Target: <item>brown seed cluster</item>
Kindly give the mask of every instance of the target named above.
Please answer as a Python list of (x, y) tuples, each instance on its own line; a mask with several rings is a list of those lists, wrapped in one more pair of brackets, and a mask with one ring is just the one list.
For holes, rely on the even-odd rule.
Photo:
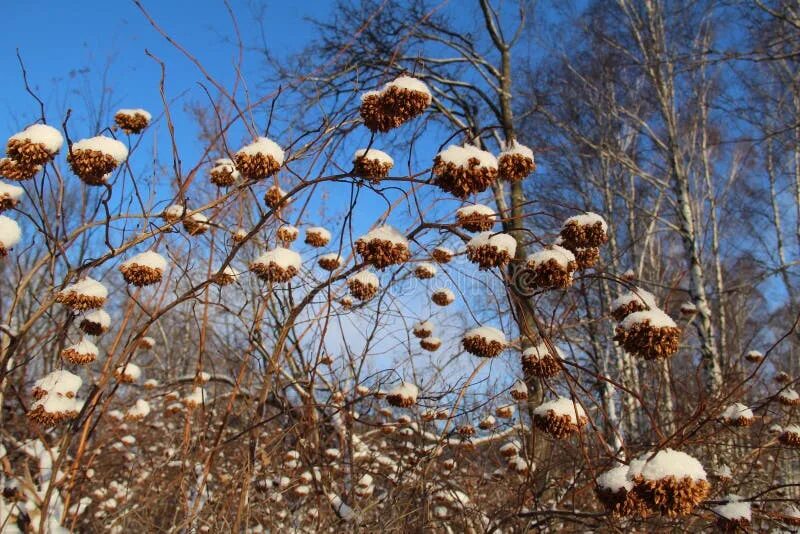
[(95, 309), (102, 307), (106, 303), (106, 298), (103, 297), (84, 295), (72, 290), (67, 292), (63, 291), (56, 293), (55, 297), (55, 301), (66, 306), (75, 311), (83, 311)]
[(474, 426), (467, 424), (459, 426), (456, 430), (456, 432), (463, 437), (467, 437), (468, 438), (474, 436), (476, 432)]
[(787, 524), (798, 526), (800, 526), (800, 517), (795, 516), (791, 516), (784, 514), (778, 514), (779, 520)]
[(495, 413), (498, 417), (504, 418), (508, 418), (512, 416), (514, 411), (512, 406), (508, 405), (507, 406), (503, 406), (496, 408)]
[(478, 213), (470, 213), (466, 215), (459, 213), (456, 214), (457, 224), (464, 229), (470, 232), (478, 232), (491, 230), (494, 225), (495, 219), (494, 215), (490, 215)]
[(106, 184), (106, 176), (117, 168), (118, 164), (115, 158), (100, 151), (88, 149), (76, 149), (70, 151), (67, 156), (67, 160), (73, 172), (86, 184), (96, 186)]
[(508, 251), (504, 249), (500, 249), (490, 244), (485, 244), (480, 246), (472, 247), (468, 246), (466, 250), (468, 259), (472, 262), (477, 264), (481, 270), (485, 270), (495, 267), (503, 267), (509, 263), (512, 258)]
[(537, 287), (545, 289), (565, 289), (570, 287), (573, 282), (573, 273), (577, 268), (577, 263), (570, 261), (565, 268), (561, 263), (554, 259), (542, 263), (538, 263), (533, 267), (528, 267), (532, 275), (531, 282)]
[(128, 134), (139, 134), (146, 128), (149, 123), (148, 119), (145, 115), (138, 113), (116, 113), (114, 119), (116, 124), (124, 131)]
[(432, 293), (431, 298), (432, 302), (440, 306), (446, 306), (452, 303), (454, 300), (452, 296), (448, 291), (442, 290), (437, 290)]
[(796, 398), (792, 399), (785, 396), (779, 396), (778, 399), (781, 404), (788, 406), (800, 406), (800, 398)]
[(126, 265), (121, 265), (119, 268), (126, 282), (135, 286), (140, 287), (156, 284), (162, 281), (163, 271), (146, 265), (142, 265), (135, 263)]
[(614, 340), (620, 344), (626, 352), (647, 360), (666, 358), (678, 351), (680, 339), (680, 330), (676, 327), (654, 327), (648, 322), (634, 324), (627, 330), (617, 325)]
[(600, 259), (600, 249), (597, 247), (588, 247), (586, 248), (579, 248), (571, 251), (575, 257), (578, 271), (588, 269), (596, 265)]
[(4, 257), (8, 255), (9, 250), (4, 247), (2, 243), (0, 243), (0, 257)]
[(264, 197), (264, 201), (269, 208), (276, 210), (284, 205), (288, 203), (288, 199), (284, 199), (285, 193), (277, 186), (273, 184), (267, 191)]
[(740, 427), (745, 427), (750, 426), (754, 422), (754, 418), (748, 417), (741, 416), (734, 418), (725, 418), (724, 422), (728, 425)]
[(522, 368), (526, 375), (534, 376), (542, 378), (551, 378), (558, 375), (562, 370), (559, 360), (548, 353), (540, 358), (537, 354), (528, 353), (521, 357)]
[(384, 269), (391, 265), (401, 264), (407, 261), (410, 257), (410, 252), (406, 244), (380, 239), (372, 239), (366, 240), (358, 239), (355, 244), (356, 251), (361, 255), (364, 262), (373, 265), (379, 269)]
[(298, 270), (293, 266), (284, 267), (279, 265), (274, 262), (270, 261), (269, 264), (258, 263), (254, 263), (250, 266), (250, 270), (256, 274), (261, 281), (276, 283), (280, 283), (287, 282), (298, 274)]
[(585, 425), (588, 421), (585, 417), (580, 417), (577, 424), (573, 423), (571, 416), (566, 414), (560, 415), (555, 413), (553, 410), (549, 410), (545, 416), (534, 414), (534, 423), (536, 427), (557, 439), (564, 439), (573, 435), (579, 432), (581, 426)]
[(431, 352), (435, 351), (439, 349), (441, 345), (441, 341), (439, 339), (435, 338), (426, 337), (420, 341), (420, 346), (424, 349)]
[(369, 180), (374, 183), (378, 183), (383, 179), (387, 177), (393, 165), (388, 162), (376, 159), (368, 158), (365, 156), (357, 156), (354, 161), (354, 174), (361, 178)]
[(27, 417), (33, 421), (41, 425), (50, 427), (64, 421), (71, 420), (79, 416), (77, 411), (54, 412), (52, 413), (45, 411), (43, 406), (39, 405), (27, 413)]
[(129, 384), (134, 382), (134, 377), (131, 375), (123, 373), (123, 368), (117, 368), (114, 372), (114, 376), (118, 382), (123, 383)]
[(743, 517), (735, 518), (731, 519), (719, 516), (716, 522), (717, 528), (724, 533), (747, 532), (750, 524), (750, 521)]
[(703, 502), (707, 497), (710, 491), (710, 484), (704, 480), (694, 480), (689, 477), (678, 478), (670, 476), (656, 480), (645, 480), (640, 474), (633, 478), (635, 485), (633, 490), (642, 502), (652, 511), (673, 518), (687, 515), (693, 512), (696, 506)]
[(760, 363), (764, 358), (763, 354), (759, 353), (755, 351), (750, 351), (752, 352), (747, 353), (745, 357), (746, 360), (753, 363)]
[(372, 298), (377, 294), (378, 288), (377, 286), (370, 284), (365, 284), (356, 279), (348, 280), (348, 287), (352, 296), (362, 301), (366, 301)]
[(79, 325), (80, 330), (89, 335), (94, 336), (98, 336), (103, 334), (108, 330), (104, 326), (97, 322), (92, 321), (85, 318), (83, 318)]
[(785, 431), (780, 434), (779, 439), (782, 444), (792, 447), (796, 448), (800, 448), (800, 434), (793, 432), (789, 431)]
[(277, 239), (285, 243), (290, 243), (296, 240), (299, 233), (297, 229), (293, 227), (287, 226), (282, 226), (277, 229), (276, 234)]
[(401, 407), (406, 408), (414, 405), (416, 400), (411, 397), (400, 394), (388, 394), (386, 397), (387, 402), (391, 405), (397, 407)]
[(433, 271), (428, 268), (424, 266), (418, 266), (414, 272), (415, 276), (419, 279), (432, 279), (435, 275)]
[(26, 139), (9, 139), (6, 148), (6, 153), (8, 158), (12, 159), (19, 164), (26, 167), (34, 167), (45, 164), (53, 158), (53, 156), (42, 143), (36, 143)]
[(511, 389), (510, 394), (510, 395), (514, 400), (521, 401), (527, 400), (529, 396), (527, 391), (525, 390)]
[(466, 351), (476, 356), (486, 358), (492, 358), (497, 356), (504, 350), (505, 346), (504, 344), (496, 340), (488, 340), (481, 336), (470, 336), (463, 339), (462, 343)]
[(311, 246), (318, 247), (323, 247), (327, 245), (330, 241), (330, 237), (328, 235), (318, 231), (310, 230), (306, 232), (305, 243)]
[(648, 310), (647, 306), (639, 299), (635, 299), (611, 311), (611, 314), (614, 319), (619, 322), (623, 321), (627, 316), (633, 313)]
[(215, 284), (221, 287), (227, 286), (233, 284), (236, 279), (235, 275), (234, 275), (229, 272), (224, 272), (216, 273), (211, 277), (211, 281)]
[(595, 491), (598, 499), (607, 511), (611, 513), (613, 517), (617, 518), (635, 516), (647, 517), (649, 511), (644, 503), (640, 501), (634, 491), (628, 491), (624, 488), (620, 488), (620, 490), (615, 492), (607, 488), (596, 486)]
[(251, 154), (241, 153), (234, 154), (235, 167), (245, 179), (256, 181), (273, 176), (280, 169), (280, 165), (272, 155), (260, 153)]
[(521, 154), (510, 153), (512, 154), (502, 154), (498, 160), (498, 167), (499, 175), (502, 179), (513, 182), (522, 180), (535, 171), (536, 167), (534, 160)]
[(1, 213), (7, 210), (12, 209), (18, 204), (18, 200), (12, 197), (7, 193), (0, 193), (0, 213)]
[(435, 184), (443, 190), (461, 199), (465, 199), (473, 194), (482, 192), (497, 180), (498, 173), (497, 169), (482, 167), (478, 158), (470, 158), (466, 167), (459, 166), (452, 163), (443, 161), (438, 154), (434, 160), (433, 172), (435, 177)]
[(17, 181), (23, 181), (33, 178), (38, 171), (41, 170), (41, 166), (35, 165), (28, 165), (20, 163), (10, 158), (2, 158), (0, 161), (0, 176), (4, 177), (10, 180)]
[(604, 244), (608, 241), (608, 236), (601, 222), (596, 222), (592, 224), (582, 225), (574, 221), (571, 221), (561, 229), (560, 235), (563, 240), (565, 248), (572, 250), (581, 248), (598, 247)]
[[(124, 420), (128, 422), (139, 422), (145, 419), (145, 415), (136, 413), (130, 414), (132, 413), (125, 413)], [(174, 408), (171, 410), (167, 410), (167, 414), (175, 413)]]
[(318, 265), (323, 269), (329, 271), (333, 271), (339, 267), (340, 263), (337, 258), (322, 257), (318, 259)]
[(96, 354), (92, 353), (82, 353), (76, 350), (71, 347), (69, 347), (61, 351), (61, 357), (65, 360), (74, 364), (83, 365), (93, 362), (96, 358)]
[(183, 220), (183, 226), (189, 235), (194, 236), (198, 236), (204, 234), (209, 228), (209, 223), (206, 221), (193, 219), (192, 217), (188, 217)]
[(430, 96), (425, 93), (398, 87), (391, 86), (381, 92), (368, 95), (363, 98), (360, 108), (360, 113), (366, 127), (373, 132), (387, 132), (422, 114), (430, 103)]
[(416, 327), (412, 329), (412, 333), (418, 338), (424, 339), (434, 334), (430, 328), (422, 327)]
[(437, 262), (441, 264), (446, 264), (450, 262), (453, 258), (453, 254), (448, 250), (444, 249), (439, 246), (432, 251), (431, 255), (433, 259)]
[(228, 187), (233, 186), (236, 180), (235, 169), (230, 165), (219, 165), (212, 168), (210, 172), (210, 182), (217, 187)]

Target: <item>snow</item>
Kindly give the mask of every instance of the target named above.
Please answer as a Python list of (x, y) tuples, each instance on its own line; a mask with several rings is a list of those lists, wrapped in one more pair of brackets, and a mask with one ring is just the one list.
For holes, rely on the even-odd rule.
[(800, 396), (797, 391), (791, 388), (787, 388), (779, 393), (779, 397), (786, 400), (793, 401), (797, 400)]
[(534, 160), (534, 154), (532, 150), (528, 147), (519, 143), (515, 140), (512, 140), (511, 144), (506, 146), (500, 154), (500, 158), (506, 155), (520, 155), (524, 157), (529, 159)]
[(496, 419), (495, 417), (491, 415), (487, 415), (486, 417), (482, 419), (480, 423), (485, 426), (489, 427), (493, 427), (496, 423)]
[(390, 166), (394, 166), (394, 161), (389, 155), (382, 151), (372, 148), (367, 149), (359, 149), (354, 152), (353, 162), (363, 157), (369, 160), (375, 160), (380, 163), (384, 163)]
[(181, 218), (186, 210), (184, 206), (178, 204), (174, 204), (165, 209), (163, 213), (164, 216), (177, 219)]
[[(540, 359), (552, 354), (549, 348), (544, 342), (540, 342), (540, 343), (534, 346), (529, 347), (524, 350), (522, 354), (523, 358), (524, 357), (534, 356)], [(556, 352), (555, 357), (561, 359), (565, 359), (562, 351), (558, 347), (554, 345), (555, 351)]]
[(481, 204), (476, 204), (468, 206), (460, 208), (456, 211), (457, 216), (464, 217), (471, 215), (479, 215), (491, 217), (494, 221), (496, 217), (495, 211), (491, 207)]
[(72, 350), (82, 355), (87, 355), (92, 354), (96, 356), (99, 352), (97, 346), (89, 340), (87, 338), (83, 337), (79, 342), (68, 347), (67, 350)]
[(742, 501), (740, 496), (731, 494), (729, 494), (724, 499), (726, 503), (721, 505), (713, 506), (712, 511), (729, 520), (744, 519), (749, 522), (751, 518), (751, 503)]
[(517, 380), (510, 390), (512, 392), (523, 394), (527, 394), (528, 393), (528, 389), (526, 384), (522, 381), (521, 380)]
[(499, 448), (498, 450), (501, 454), (504, 453), (514, 451), (515, 455), (521, 448), (521, 446), (518, 440), (510, 440)]
[(389, 225), (385, 225), (374, 229), (359, 238), (358, 241), (369, 242), (369, 241), (378, 240), (388, 241), (394, 244), (404, 245), (407, 249), (408, 245), (408, 242), (404, 235)]
[(415, 323), (412, 327), (413, 331), (421, 330), (425, 330), (433, 332), (435, 327), (431, 321), (427, 320), (426, 321), (422, 321)]
[(136, 439), (133, 435), (127, 435), (122, 437), (121, 436), (120, 440), (124, 445), (130, 446), (136, 443)]
[(357, 281), (364, 285), (368, 285), (378, 287), (379, 285), (379, 280), (377, 276), (373, 273), (368, 270), (363, 270), (358, 273), (348, 278), (348, 282), (353, 281)]
[(61, 134), (57, 129), (47, 125), (41, 124), (35, 124), (28, 127), (22, 131), (11, 136), (9, 140), (23, 141), (27, 140), (33, 143), (42, 144), (50, 154), (54, 154), (60, 150), (63, 144), (63, 138)]
[(231, 159), (227, 158), (220, 158), (215, 161), (214, 166), (211, 171), (216, 170), (224, 171), (228, 173), (232, 173), (236, 177), (240, 176), (238, 172), (235, 168), (235, 164)]
[(130, 407), (127, 411), (127, 416), (134, 418), (140, 418), (145, 417), (149, 414), (151, 410), (150, 406), (148, 402), (142, 399), (138, 399), (133, 406)]
[(24, 192), (24, 188), (2, 182), (0, 182), (0, 197), (7, 197), (13, 200), (17, 200), (21, 197)]
[(722, 412), (721, 417), (724, 419), (731, 419), (746, 418), (751, 419), (755, 417), (752, 410), (743, 404), (739, 403), (735, 403), (730, 405)]
[(563, 227), (567, 227), (570, 223), (574, 223), (580, 226), (592, 226), (600, 222), (603, 231), (607, 231), (607, 225), (604, 219), (598, 214), (591, 212), (587, 212), (580, 215), (570, 217), (564, 221)]
[(108, 289), (102, 284), (89, 276), (77, 282), (66, 286), (61, 292), (66, 294), (73, 293), (88, 297), (94, 297), (104, 299), (108, 297)]
[(265, 137), (259, 137), (253, 142), (241, 148), (236, 154), (251, 155), (262, 154), (266, 156), (271, 156), (281, 166), (284, 162), (285, 154), (278, 144), (271, 140)]
[(17, 245), (21, 239), (21, 230), (17, 222), (5, 216), (0, 215), (0, 245), (2, 248), (9, 249)]
[(128, 363), (123, 367), (118, 368), (118, 372), (122, 375), (128, 377), (134, 381), (138, 380), (141, 375), (141, 369), (136, 365), (132, 363)]
[(415, 403), (418, 396), (419, 390), (417, 386), (411, 383), (407, 382), (401, 382), (401, 384), (389, 391), (388, 395), (399, 396), (412, 399)]
[(633, 481), (627, 478), (629, 467), (625, 465), (621, 465), (613, 468), (599, 475), (596, 480), (599, 487), (603, 489), (609, 490), (615, 493), (623, 489), (626, 491), (630, 491), (634, 485)]
[(721, 477), (732, 478), (732, 473), (730, 468), (726, 465), (722, 465), (715, 470), (714, 473), (716, 476)]
[(71, 151), (86, 150), (90, 150), (97, 151), (110, 156), (119, 164), (125, 161), (128, 155), (128, 148), (121, 142), (115, 139), (105, 136), (97, 136), (91, 138), (79, 140), (71, 146)]
[(541, 416), (547, 416), (548, 412), (552, 411), (558, 416), (568, 415), (572, 423), (578, 424), (578, 419), (587, 417), (583, 407), (579, 404), (568, 398), (562, 397), (558, 397), (557, 399), (545, 402), (535, 408), (533, 414)]
[(423, 93), (427, 95), (430, 100), (431, 94), (429, 89), (425, 83), (418, 79), (404, 75), (403, 75), (388, 83), (384, 87), (384, 91), (390, 87), (394, 87)]
[(152, 115), (147, 111), (141, 108), (124, 108), (116, 111), (115, 115), (119, 114), (131, 116), (140, 115), (144, 116), (149, 123), (152, 119)]
[(642, 304), (649, 309), (658, 309), (656, 298), (653, 294), (641, 288), (637, 287), (621, 295), (612, 302), (610, 306), (612, 310), (616, 310), (635, 301)]
[(61, 395), (74, 394), (79, 390), (82, 384), (82, 379), (76, 375), (65, 370), (58, 370), (50, 373), (44, 377), (35, 381), (34, 388)]
[(199, 405), (203, 403), (205, 399), (205, 392), (203, 388), (199, 387), (194, 387), (191, 394), (190, 394), (184, 398), (184, 402), (191, 403)]
[(783, 515), (788, 517), (795, 518), (800, 518), (800, 508), (794, 505), (787, 505), (783, 510)]
[(300, 254), (292, 250), (282, 247), (276, 247), (257, 258), (254, 263), (257, 264), (269, 265), (270, 263), (274, 263), (281, 268), (286, 269), (293, 267), (299, 271), (302, 263)]
[(491, 246), (500, 251), (506, 251), (510, 257), (514, 257), (516, 250), (517, 242), (511, 235), (502, 233), (497, 233), (490, 231), (486, 231), (475, 235), (467, 244), (467, 248), (476, 248), (484, 246)]
[(800, 436), (800, 425), (794, 424), (790, 424), (783, 428), (783, 432), (788, 433), (795, 434), (799, 436)]
[(706, 480), (706, 472), (700, 462), (686, 453), (668, 448), (659, 451), (651, 459), (651, 453), (646, 453), (631, 462), (628, 477), (630, 479), (640, 474), (644, 479), (653, 481), (662, 479), (666, 477), (673, 476), (677, 479), (688, 477), (694, 480)]
[(648, 322), (652, 327), (659, 328), (670, 327), (674, 328), (677, 327), (676, 323), (666, 313), (659, 309), (650, 310), (635, 312), (627, 316), (620, 324), (621, 327), (626, 330), (637, 324), (641, 324)]
[(320, 227), (311, 227), (306, 230), (306, 234), (315, 234), (320, 236), (324, 240), (330, 241), (331, 237), (331, 233), (326, 228)]
[(358, 480), (357, 485), (364, 487), (369, 487), (373, 482), (373, 477), (368, 473), (366, 473)]
[(749, 350), (746, 356), (749, 358), (756, 359), (761, 359), (764, 357), (763, 353), (757, 350)]
[(150, 379), (146, 380), (143, 385), (148, 388), (154, 388), (158, 386), (159, 384), (158, 380), (154, 379)]
[(33, 410), (40, 406), (44, 409), (45, 412), (50, 414), (59, 413), (79, 412), (80, 410), (78, 401), (74, 398), (70, 398), (55, 394), (50, 393), (38, 400), (31, 406), (31, 410)]
[(418, 264), (416, 268), (425, 271), (430, 274), (435, 276), (438, 270), (437, 267), (433, 264), (429, 262), (422, 262)]
[(527, 258), (526, 263), (532, 268), (546, 263), (551, 260), (553, 260), (566, 271), (568, 268), (568, 264), (576, 261), (574, 254), (570, 251), (558, 245), (552, 245), (549, 247), (531, 254)]
[(167, 266), (167, 261), (163, 256), (153, 251), (146, 251), (136, 255), (122, 263), (123, 268), (135, 264), (148, 267), (157, 270), (164, 271)]
[(453, 292), (449, 289), (447, 288), (438, 288), (434, 290), (435, 295), (436, 294), (441, 294), (446, 296), (447, 300), (451, 302), (455, 300), (455, 296)]
[(479, 162), (478, 167), (497, 170), (498, 162), (494, 155), (475, 146), (467, 144), (466, 146), (451, 145), (436, 155), (445, 163), (450, 163), (458, 167), (469, 168), (469, 159), (476, 158)]
[(210, 226), (207, 224), (209, 220), (208, 217), (203, 214), (198, 212), (199, 213), (193, 213), (187, 218), (196, 223), (198, 223), (206, 227)]
[(339, 254), (337, 253), (326, 253), (328, 254), (321, 255), (318, 260), (329, 262), (336, 261), (340, 266), (341, 264), (341, 258)]
[(464, 334), (464, 338), (477, 338), (475, 337), (483, 338), (488, 342), (496, 341), (504, 345), (506, 344), (506, 338), (504, 333), (496, 328), (486, 326), (482, 326), (470, 330)]
[(345, 503), (338, 495), (331, 493), (327, 495), (327, 496), (330, 503), (339, 517), (343, 520), (347, 522), (353, 521), (356, 517), (356, 515), (352, 508)]

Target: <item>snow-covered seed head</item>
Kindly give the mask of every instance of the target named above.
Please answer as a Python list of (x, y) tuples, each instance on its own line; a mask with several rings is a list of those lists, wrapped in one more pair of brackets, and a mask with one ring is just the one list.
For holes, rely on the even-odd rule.
[(81, 402), (74, 398), (68, 397), (53, 393), (50, 393), (42, 397), (32, 404), (26, 416), (33, 421), (44, 426), (53, 426), (61, 422), (71, 420), (77, 417), (82, 406)]
[(577, 270), (585, 270), (594, 267), (600, 260), (600, 249), (597, 247), (588, 247), (586, 248), (578, 248), (570, 251), (574, 254), (577, 267)]
[(140, 287), (157, 284), (161, 281), (167, 266), (167, 261), (163, 256), (153, 251), (147, 251), (136, 255), (122, 263), (119, 268), (126, 282), (135, 286)]
[(420, 346), (425, 350), (432, 352), (436, 351), (440, 348), (442, 343), (441, 339), (437, 337), (430, 336), (420, 340)]
[(485, 430), (490, 430), (496, 426), (497, 422), (495, 417), (491, 415), (487, 415), (480, 420), (478, 425), (480, 429)]
[(148, 126), (152, 118), (151, 114), (147, 111), (143, 109), (138, 108), (136, 109), (119, 109), (116, 113), (114, 118), (116, 125), (128, 134), (139, 134)]
[(295, 226), (289, 225), (282, 225), (277, 229), (276, 234), (277, 239), (282, 242), (286, 244), (292, 243), (296, 240), (299, 235), (299, 230)]
[(613, 517), (627, 517), (646, 513), (646, 507), (633, 490), (634, 484), (627, 477), (629, 469), (627, 465), (620, 465), (605, 472), (597, 477), (595, 491), (598, 498), (606, 510), (610, 512)]
[(437, 269), (435, 265), (431, 263), (427, 262), (423, 262), (418, 264), (414, 271), (415, 276), (419, 279), (423, 280), (432, 278), (437, 274)]
[(360, 149), (356, 151), (353, 158), (354, 170), (354, 174), (359, 177), (377, 183), (381, 180), (387, 177), (394, 164), (393, 160), (389, 155), (382, 151), (371, 148), (369, 150), (365, 149)]
[(500, 154), (498, 158), (498, 169), (500, 178), (511, 182), (521, 181), (535, 171), (536, 165), (533, 152), (530, 148), (513, 140)]
[(51, 161), (61, 148), (63, 144), (63, 137), (57, 129), (43, 124), (34, 124), (22, 131), (11, 136), (7, 142), (6, 151), (7, 157), (13, 160), (22, 167), (33, 168)]
[(467, 438), (471, 437), (475, 435), (476, 431), (475, 427), (470, 424), (465, 424), (457, 427), (456, 432), (461, 436)]
[(751, 502), (742, 500), (738, 495), (729, 494), (725, 496), (723, 504), (712, 507), (712, 510), (717, 517), (717, 526), (720, 531), (728, 533), (739, 532), (747, 532), (751, 521)]
[(252, 143), (243, 147), (234, 155), (235, 167), (247, 180), (259, 180), (273, 176), (280, 168), (283, 165), (285, 156), (284, 151), (273, 141), (264, 137), (260, 137)]
[(555, 347), (555, 353), (550, 349), (546, 343), (540, 342), (539, 344), (527, 348), (522, 352), (521, 361), (524, 372), (528, 375), (535, 376), (541, 378), (551, 378), (558, 375), (562, 369), (560, 361), (564, 359), (563, 355), (559, 349)]
[(21, 229), (16, 221), (0, 214), (0, 258), (5, 257), (13, 247), (17, 245), (21, 239)]
[(403, 75), (386, 84), (379, 91), (368, 91), (361, 96), (360, 114), (366, 127), (373, 132), (386, 132), (422, 114), (430, 104), (432, 99), (430, 91), (424, 83), (417, 79)]
[(156, 342), (154, 338), (149, 336), (144, 336), (138, 340), (138, 348), (142, 350), (150, 350), (155, 346)]
[(323, 269), (329, 271), (333, 271), (337, 269), (342, 265), (342, 261), (340, 255), (337, 253), (330, 253), (322, 255), (318, 259), (318, 265)]
[(87, 185), (104, 185), (107, 181), (108, 175), (127, 159), (128, 153), (127, 147), (118, 140), (104, 136), (95, 137), (81, 140), (71, 145), (67, 160), (73, 172)]
[(11, 158), (6, 157), (4, 158), (0, 158), (0, 177), (3, 177), (13, 181), (22, 181), (31, 179), (42, 169), (42, 165), (28, 165), (18, 162)]
[(96, 360), (99, 352), (97, 347), (92, 342), (85, 338), (83, 338), (77, 343), (69, 346), (62, 350), (61, 355), (62, 359), (71, 363), (82, 365), (88, 364)]
[(114, 375), (117, 380), (122, 383), (132, 383), (138, 381), (141, 376), (141, 370), (136, 364), (131, 363), (115, 368)]
[(697, 460), (685, 453), (666, 448), (654, 454), (647, 453), (632, 461), (626, 477), (634, 483), (634, 490), (650, 510), (672, 518), (691, 514), (697, 506), (706, 499), (710, 491), (710, 485), (707, 481), (706, 473), (702, 465)]
[(326, 229), (322, 227), (311, 227), (306, 230), (305, 239), (305, 243), (314, 247), (325, 247), (331, 240), (331, 233)]
[(462, 339), (462, 343), (466, 351), (476, 356), (487, 358), (492, 358), (497, 356), (506, 348), (506, 341), (505, 334), (501, 331), (492, 327), (483, 326), (468, 331)]
[(800, 448), (800, 426), (792, 424), (794, 425), (787, 425), (783, 430), (779, 436), (779, 439), (781, 443), (787, 446), (795, 448)]
[(84, 314), (79, 326), (80, 329), (85, 333), (92, 336), (98, 336), (104, 334), (109, 330), (111, 323), (111, 317), (105, 310), (97, 309)]
[(578, 248), (598, 247), (604, 244), (608, 241), (607, 225), (604, 219), (599, 215), (590, 211), (581, 215), (570, 217), (564, 223), (561, 230), (560, 235), (564, 242), (565, 246), (571, 250)]
[(20, 199), (24, 193), (24, 189), (14, 185), (0, 182), (0, 213), (12, 209), (17, 206)]
[(35, 381), (32, 391), (33, 398), (40, 399), (49, 394), (58, 395), (69, 398), (74, 398), (77, 392), (82, 385), (82, 379), (78, 376), (65, 370), (58, 370), (50, 373), (44, 377)]
[(408, 242), (405, 236), (390, 226), (386, 225), (377, 228), (358, 238), (355, 243), (356, 252), (361, 255), (364, 262), (373, 265), (379, 269), (383, 269), (391, 265), (402, 264), (410, 258), (410, 252)]
[(286, 206), (292, 200), (287, 197), (287, 193), (277, 185), (272, 185), (267, 190), (264, 197), (265, 204), (271, 209), (276, 211)]
[(512, 404), (507, 405), (500, 406), (495, 409), (495, 415), (500, 418), (505, 419), (512, 418), (517, 408)]
[(524, 381), (517, 380), (510, 390), (509, 393), (511, 397), (515, 400), (519, 401), (523, 401), (528, 399), (528, 390), (527, 386)]
[(764, 360), (764, 354), (757, 350), (751, 350), (746, 353), (745, 358), (748, 361), (752, 363), (759, 363)]
[(580, 431), (581, 427), (588, 423), (588, 419), (585, 412), (580, 404), (568, 398), (560, 397), (552, 401), (545, 402), (534, 409), (534, 422), (537, 427), (557, 439), (564, 439)]
[(228, 187), (233, 185), (240, 179), (241, 175), (236, 169), (233, 161), (227, 158), (221, 158), (216, 160), (215, 164), (209, 171), (210, 182), (218, 187)]
[(210, 226), (208, 217), (201, 213), (193, 213), (183, 219), (183, 226), (189, 235), (196, 236), (204, 234), (211, 226)]
[(242, 243), (247, 237), (248, 232), (241, 228), (239, 228), (231, 233), (231, 239), (234, 244)]
[(616, 327), (614, 340), (622, 346), (627, 353), (649, 360), (666, 358), (674, 354), (679, 348), (681, 333), (674, 321), (665, 313), (657, 308), (652, 310), (636, 312), (629, 315)]
[(99, 282), (89, 277), (87, 277), (67, 286), (55, 295), (55, 300), (75, 311), (85, 311), (100, 308), (105, 304), (108, 294), (107, 288)]
[(454, 257), (454, 253), (451, 249), (444, 247), (435, 247), (431, 254), (433, 260), (440, 264), (446, 264), (450, 262)]
[(351, 297), (346, 295), (340, 299), (340, 303), (345, 310), (349, 310), (353, 306), (354, 302), (352, 298)]
[(739, 403), (734, 403), (725, 409), (720, 416), (720, 418), (725, 424), (742, 427), (751, 425), (755, 420), (752, 410), (743, 404)]
[(402, 383), (387, 393), (386, 399), (389, 404), (399, 407), (409, 407), (416, 404), (419, 392), (418, 388), (414, 384), (407, 382), (400, 382)]
[(518, 440), (512, 439), (501, 446), (498, 451), (503, 457), (507, 458), (511, 458), (518, 455), (521, 449), (521, 446)]
[(497, 216), (494, 210), (487, 206), (480, 204), (476, 204), (464, 207), (457, 210), (456, 215), (456, 224), (468, 231), (473, 232), (479, 232), (491, 230), (497, 220)]
[(610, 305), (612, 315), (615, 320), (622, 321), (632, 313), (654, 309), (658, 309), (657, 300), (653, 294), (643, 289), (636, 287), (616, 298)]
[(142, 399), (138, 399), (134, 404), (134, 405), (128, 408), (124, 415), (124, 420), (134, 422), (143, 420), (151, 412), (151, 408), (148, 402)]
[(481, 270), (489, 269), (495, 267), (505, 267), (515, 255), (517, 243), (515, 239), (511, 235), (502, 233), (494, 233), (487, 231), (479, 234), (474, 237), (467, 243), (466, 248), (467, 256), (470, 261), (477, 264)]
[(197, 408), (205, 402), (205, 390), (201, 387), (194, 387), (191, 393), (185, 397), (181, 401), (187, 408), (192, 409)]
[(250, 264), (250, 270), (256, 274), (260, 279), (267, 282), (278, 283), (287, 282), (299, 273), (302, 261), (300, 255), (295, 251), (282, 247), (277, 247), (262, 255)]
[(796, 505), (788, 504), (778, 515), (779, 519), (784, 523), (796, 526), (800, 526), (800, 509)]
[(376, 295), (379, 288), (379, 279), (375, 274), (367, 270), (363, 270), (347, 279), (347, 284), (351, 295), (362, 302), (370, 299)]
[(781, 391), (778, 395), (778, 399), (780, 403), (786, 406), (800, 406), (800, 394), (795, 390), (791, 388), (786, 388)]
[(214, 274), (211, 279), (213, 283), (219, 286), (223, 287), (234, 283), (240, 274), (238, 270), (229, 265), (221, 271)]
[(455, 301), (455, 295), (450, 289), (446, 288), (440, 288), (433, 291), (431, 295), (431, 301), (440, 306), (447, 306), (451, 304)]
[(526, 267), (531, 274), (530, 282), (536, 287), (544, 289), (564, 289), (570, 287), (573, 282), (573, 273), (577, 268), (577, 263), (574, 254), (570, 251), (558, 245), (551, 245), (528, 256), (526, 260)]
[(179, 204), (175, 204), (170, 206), (163, 211), (161, 215), (162, 219), (168, 223), (175, 223), (181, 220), (184, 216), (187, 211), (185, 207)]
[(434, 331), (434, 325), (429, 321), (422, 321), (415, 323), (412, 327), (412, 331), (415, 336), (422, 339), (428, 337), (432, 335)]
[(498, 179), (498, 165), (497, 160), (491, 153), (484, 151), (473, 145), (460, 146), (456, 145), (451, 145), (434, 157), (433, 173), (435, 185), (458, 198), (465, 199), (471, 195), (482, 192)]

